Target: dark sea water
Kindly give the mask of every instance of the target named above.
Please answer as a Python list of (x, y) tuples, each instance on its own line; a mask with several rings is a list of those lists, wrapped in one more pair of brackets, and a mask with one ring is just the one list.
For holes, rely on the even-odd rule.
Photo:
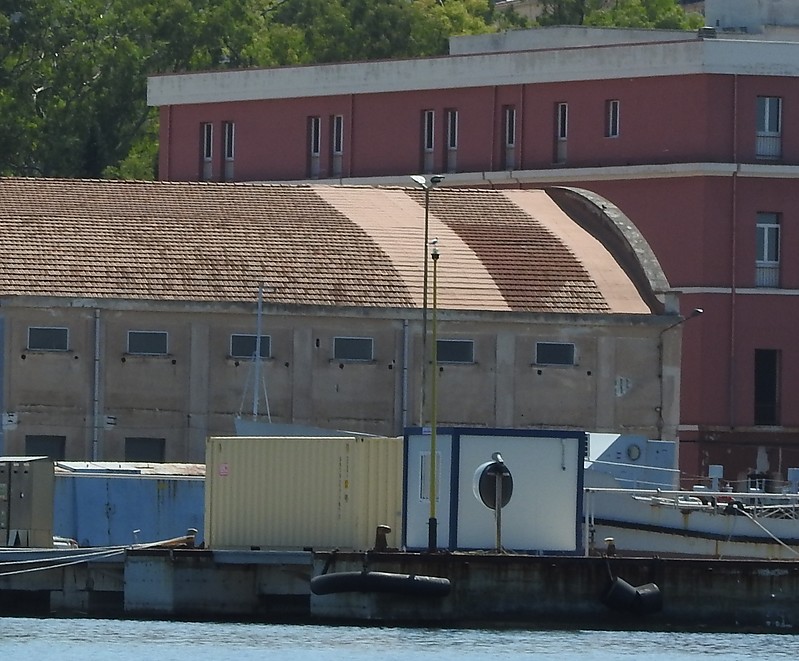
[(116, 661), (212, 661), (219, 659), (242, 661), (272, 659), (306, 661), (497, 661), (501, 659), (577, 659), (591, 661), (609, 661), (623, 659), (678, 661), (699, 659), (725, 661), (796, 659), (799, 655), (799, 635), (789, 634), (672, 633), (656, 632), (393, 628), (371, 627), (211, 623), (77, 619), (0, 618), (0, 659), (20, 661), (56, 660), (61, 661), (90, 661), (94, 659), (112, 659)]

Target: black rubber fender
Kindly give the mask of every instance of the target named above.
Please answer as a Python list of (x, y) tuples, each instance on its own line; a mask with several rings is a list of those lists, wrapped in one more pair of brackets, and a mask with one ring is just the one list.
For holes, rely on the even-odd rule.
[(451, 588), (449, 579), (440, 577), (373, 571), (337, 572), (319, 575), (311, 579), (310, 587), (313, 594), (320, 595), (349, 592), (374, 593), (387, 593), (439, 597), (448, 595)]

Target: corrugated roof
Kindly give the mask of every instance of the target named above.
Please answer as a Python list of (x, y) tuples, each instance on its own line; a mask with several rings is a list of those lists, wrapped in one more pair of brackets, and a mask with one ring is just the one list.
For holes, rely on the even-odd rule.
[[(200, 301), (252, 301), (255, 283), (267, 282), (271, 303), (367, 307), (422, 307), (424, 193), (421, 189), (356, 186), (266, 185), (177, 182), (136, 182), (0, 177), (0, 295)], [(627, 276), (600, 243), (574, 240), (579, 233), (588, 236), (542, 191), (514, 191), (451, 189), (440, 187), (430, 193), (430, 238), (439, 237), (438, 304), (443, 309), (505, 310), (579, 313), (650, 312)]]

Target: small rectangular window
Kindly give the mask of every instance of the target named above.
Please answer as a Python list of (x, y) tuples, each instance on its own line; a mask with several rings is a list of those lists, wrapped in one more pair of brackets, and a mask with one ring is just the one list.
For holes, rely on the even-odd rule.
[(438, 339), (436, 343), (437, 357), (437, 362), (448, 363), (474, 363), (474, 342), (471, 340)]
[(758, 117), (758, 124), (757, 129), (759, 133), (771, 135), (778, 135), (781, 131), (781, 97), (758, 97), (757, 101)]
[(619, 100), (608, 100), (606, 103), (606, 137), (618, 137), (620, 128), (619, 119), (619, 111), (620, 109)]
[(451, 150), (457, 149), (458, 145), (458, 110), (447, 110), (447, 147)]
[(28, 341), (27, 346), (28, 350), (51, 351), (68, 351), (68, 329), (57, 327), (28, 327)]
[(781, 351), (772, 349), (755, 349), (754, 362), (754, 425), (780, 425), (780, 387)]
[(127, 353), (139, 355), (166, 355), (168, 352), (168, 336), (167, 332), (159, 331), (128, 331), (128, 349)]
[(373, 339), (361, 337), (336, 337), (334, 340), (334, 359), (338, 360), (361, 361), (369, 361), (373, 360)]
[(759, 96), (757, 100), (756, 157), (766, 159), (781, 159), (782, 151), (781, 126), (781, 113), (782, 99), (778, 97), (771, 97)]
[(423, 147), (424, 151), (429, 152), (433, 151), (435, 142), (434, 141), (434, 128), (435, 112), (432, 110), (425, 110), (423, 113)]
[(65, 453), (66, 437), (58, 435), (25, 435), (25, 454), (28, 456), (46, 456), (55, 461), (61, 461), (65, 460)]
[(224, 124), (225, 152), (225, 160), (234, 160), (235, 152), (234, 154), (235, 131), (235, 126), (233, 122), (227, 122)]
[(575, 345), (570, 343), (546, 342), (537, 342), (536, 347), (535, 364), (540, 365), (575, 365)]
[(321, 118), (317, 116), (309, 117), (309, 149), (311, 156), (319, 156), (321, 149)]
[(139, 437), (127, 437), (125, 440), (125, 461), (131, 462), (160, 463), (165, 461), (165, 438)]
[(762, 212), (757, 214), (756, 235), (756, 286), (761, 287), (778, 287), (780, 277), (780, 218), (779, 214)]
[(340, 155), (343, 153), (344, 127), (344, 117), (340, 115), (333, 116), (332, 129), (332, 151), (333, 155)]
[[(256, 355), (257, 335), (253, 334), (232, 334), (230, 342), (230, 356), (234, 358), (254, 358)], [(260, 335), (260, 358), (268, 358), (271, 356), (271, 337), (268, 335)]]
[(203, 123), (201, 129), (201, 180), (208, 181), (213, 178), (213, 126), (211, 123)]
[(210, 123), (203, 124), (203, 129), (202, 133), (203, 139), (202, 152), (204, 161), (211, 161), (213, 156), (213, 125)]
[(515, 107), (507, 106), (504, 113), (504, 142), (506, 147), (514, 147), (516, 143), (516, 111)]
[(556, 136), (559, 140), (563, 140), (567, 139), (568, 133), (568, 103), (558, 103), (556, 109), (557, 124), (556, 131)]

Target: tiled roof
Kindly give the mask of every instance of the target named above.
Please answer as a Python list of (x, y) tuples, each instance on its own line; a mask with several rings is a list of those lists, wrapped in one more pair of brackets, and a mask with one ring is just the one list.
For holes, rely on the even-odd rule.
[[(201, 301), (252, 301), (258, 283), (266, 282), (271, 303), (339, 306), (408, 308), (422, 306), (424, 211), (424, 192), (417, 188), (395, 188), (76, 180), (0, 177), (0, 296), (36, 296)], [(451, 189), (441, 187), (430, 192), (430, 238), (439, 238), (438, 305), (443, 309), (507, 310), (594, 313), (649, 311), (624, 272), (599, 243), (581, 243), (570, 237), (584, 232), (542, 192)]]

